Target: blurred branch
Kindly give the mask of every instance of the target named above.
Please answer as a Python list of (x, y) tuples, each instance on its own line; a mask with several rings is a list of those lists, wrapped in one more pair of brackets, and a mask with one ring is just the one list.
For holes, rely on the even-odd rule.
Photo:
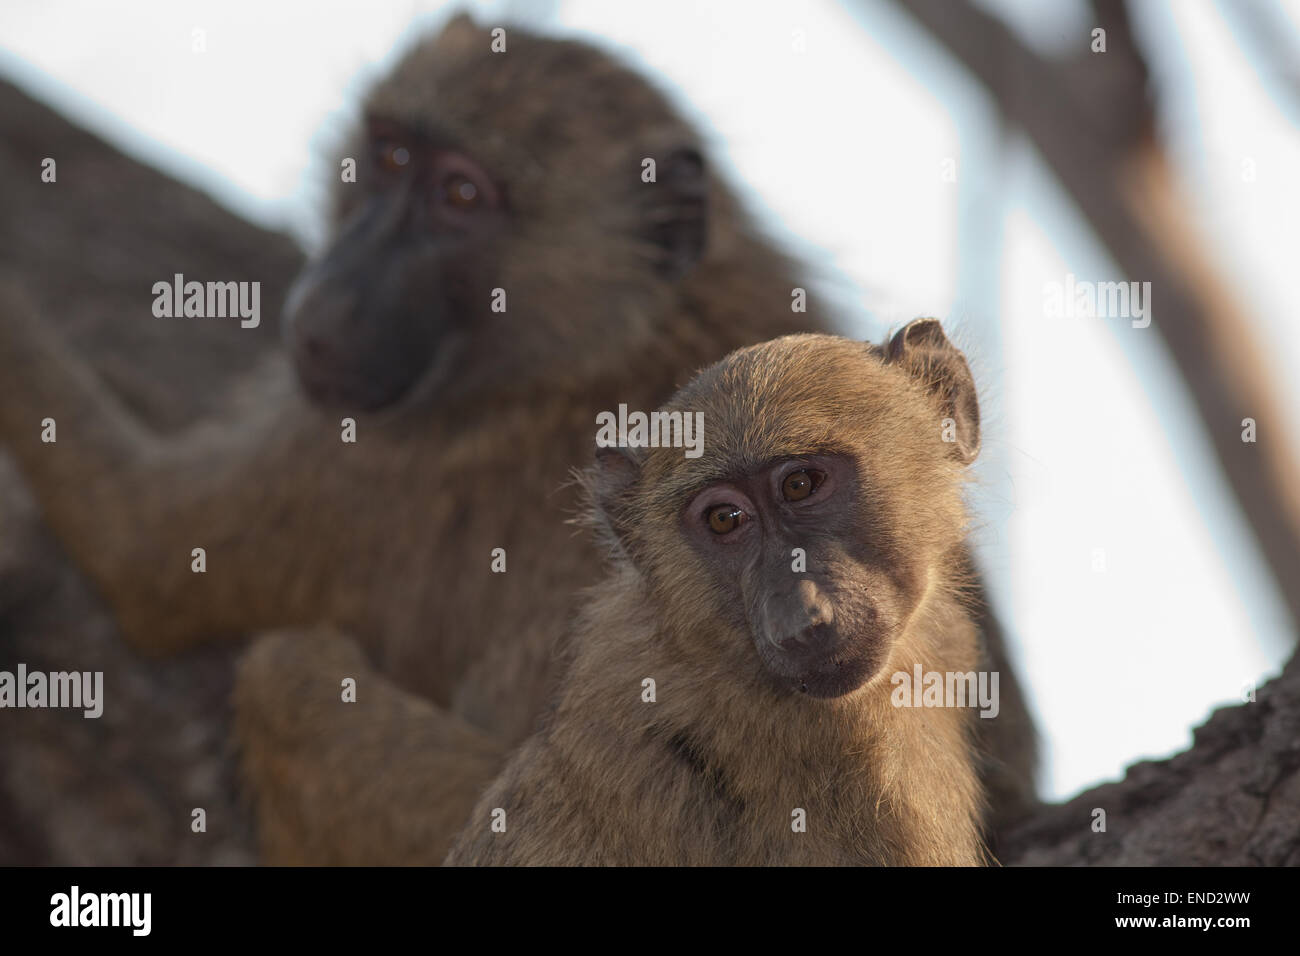
[[(943, 44), (995, 97), (1006, 119), (1024, 130), (1122, 272), (1133, 281), (1151, 281), (1154, 318), (1151, 328), (1162, 336), (1193, 399), (1220, 464), (1273, 575), (1296, 632), (1300, 630), (1300, 468), (1285, 436), (1286, 428), (1249, 319), (1218, 275), (1191, 221), (1173, 173), (1154, 134), (1146, 85), (1147, 69), (1133, 40), (1124, 6), (1117, 0), (1098, 0), (1093, 6), (1099, 25), (1107, 29), (1107, 52), (1054, 63), (1025, 46), (1001, 21), (969, 3), (946, 0), (891, 0)], [(1247, 417), (1257, 421), (1261, 439), (1255, 445), (1241, 442), (1241, 421)]]
[(1261, 55), (1252, 56), (1250, 48), (1246, 50), (1247, 59), (1260, 76), (1271, 76), (1276, 82), (1277, 90), (1285, 99), (1286, 112), (1294, 126), (1300, 116), (1300, 50), (1296, 43), (1296, 33), (1276, 3), (1259, 0), (1220, 0), (1220, 6), (1230, 23), (1235, 23), (1245, 37), (1247, 44)]

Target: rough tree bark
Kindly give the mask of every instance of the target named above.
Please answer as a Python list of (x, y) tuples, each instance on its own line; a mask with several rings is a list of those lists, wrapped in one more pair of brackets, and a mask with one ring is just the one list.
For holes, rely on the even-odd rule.
[[(1004, 837), (1001, 860), (1008, 865), (1106, 865), (1110, 866), (1221, 865), (1300, 865), (1300, 655), (1296, 655), (1281, 675), (1258, 690), (1255, 701), (1218, 710), (1195, 732), (1193, 748), (1168, 760), (1138, 763), (1129, 768), (1123, 780), (1088, 790), (1065, 804), (1043, 807)], [(1106, 832), (1093, 832), (1094, 809), (1105, 810)]]
[[(199, 193), (142, 166), (0, 82), (0, 171), (10, 215), (0, 218), (0, 273), (18, 273), (32, 297), (146, 420), (163, 430), (180, 428), (216, 410), (238, 390), (239, 375), (273, 347), (279, 303), (301, 259), (290, 239), (243, 223)], [(165, 661), (143, 661), (121, 645), (101, 604), (46, 534), (21, 478), (0, 451), (0, 668), (22, 661), (40, 670), (103, 670), (111, 707), (98, 722), (67, 711), (6, 711), (0, 718), (0, 864), (246, 863), (254, 861), (248, 815), (236, 792), (227, 749), (231, 649), (214, 649)], [(1122, 782), (1097, 788), (1061, 806), (1044, 807), (1015, 829), (1001, 851), (1011, 864), (1300, 863), (1300, 667), (1294, 659), (1283, 676), (1260, 690), (1257, 702), (1219, 712), (1197, 734), (1195, 748), (1173, 760), (1136, 765)], [(261, 278), (264, 322), (256, 334), (230, 323), (172, 325), (123, 319), (149, 309), (151, 284), (177, 271), (204, 278)], [(39, 182), (39, 163), (47, 155), (60, 162), (56, 187)], [(189, 815), (196, 806), (208, 810), (208, 833), (192, 834)], [(1107, 809), (1107, 833), (1091, 832), (1093, 807)], [(143, 380), (137, 368), (158, 370)]]

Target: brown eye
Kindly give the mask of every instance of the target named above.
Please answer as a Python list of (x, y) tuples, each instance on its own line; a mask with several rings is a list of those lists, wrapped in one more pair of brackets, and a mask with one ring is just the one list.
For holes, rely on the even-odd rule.
[(789, 501), (797, 501), (805, 499), (811, 495), (821, 483), (823, 475), (819, 472), (804, 470), (798, 470), (787, 475), (782, 484), (782, 493), (784, 498)]
[(410, 164), (411, 154), (408, 148), (396, 142), (384, 142), (379, 144), (378, 149), (379, 162), (382, 168), (389, 172), (398, 172), (404, 169)]
[(710, 528), (715, 534), (724, 535), (729, 533), (736, 529), (744, 521), (744, 513), (736, 506), (729, 504), (724, 504), (710, 508), (706, 514), (706, 518)]
[(480, 202), (480, 190), (474, 182), (462, 175), (455, 174), (448, 177), (444, 182), (444, 188), (446, 200), (449, 204), (462, 209), (474, 209)]

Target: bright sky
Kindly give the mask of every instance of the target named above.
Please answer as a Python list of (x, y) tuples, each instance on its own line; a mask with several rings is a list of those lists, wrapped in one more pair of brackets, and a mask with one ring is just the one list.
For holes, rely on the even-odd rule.
[[(817, 264), (824, 292), (860, 318), (859, 333), (872, 338), (918, 314), (942, 317), (968, 351), (982, 387), (987, 432), (974, 502), (981, 520), (976, 539), (1024, 669), (1048, 744), (1043, 790), (1056, 798), (1121, 774), (1132, 761), (1181, 750), (1214, 705), (1236, 700), (1244, 683), (1278, 671), (1294, 639), (1157, 335), (1118, 319), (1045, 319), (1043, 286), (1066, 276), (1125, 279), (1089, 235), (1031, 147), (1003, 136), (984, 94), (907, 20), (881, 1), (659, 0), (649, 6), (578, 0), (467, 4), (489, 24), (509, 10), (561, 32), (593, 35), (654, 74), (688, 106), (773, 232)], [(446, 17), (441, 2), (142, 0), (109, 6), (92, 0), (9, 0), (0, 10), (0, 71), (129, 152), (209, 191), (240, 213), (314, 241), (319, 232), (321, 152), (401, 39)], [(1167, 135), (1201, 227), (1258, 321), (1289, 408), (1300, 410), (1300, 337), (1290, 287), (1300, 240), (1300, 122), (1271, 76), (1211, 0), (1139, 3), (1138, 27), (1160, 78)], [(1065, 0), (986, 2), (1035, 45), (1050, 52), (1088, 32), (1081, 5)], [(1300, 33), (1300, 0), (1286, 0), (1292, 43)], [(956, 183), (940, 176), (944, 159), (956, 161)], [(206, 52), (193, 51), (194, 30), (203, 30)], [(1300, 421), (1287, 422), (1300, 446)]]

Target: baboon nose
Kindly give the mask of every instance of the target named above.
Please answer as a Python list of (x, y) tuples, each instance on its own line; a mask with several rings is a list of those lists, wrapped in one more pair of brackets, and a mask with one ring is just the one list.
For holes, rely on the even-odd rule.
[(802, 607), (810, 626), (825, 625), (831, 624), (834, 619), (833, 607), (829, 599), (817, 586), (812, 580), (805, 579), (800, 581), (797, 590)]
[(783, 652), (801, 657), (822, 655), (835, 644), (834, 612), (831, 600), (811, 579), (802, 579), (796, 586), (794, 593), (783, 595), (773, 608), (767, 631), (769, 641)]

